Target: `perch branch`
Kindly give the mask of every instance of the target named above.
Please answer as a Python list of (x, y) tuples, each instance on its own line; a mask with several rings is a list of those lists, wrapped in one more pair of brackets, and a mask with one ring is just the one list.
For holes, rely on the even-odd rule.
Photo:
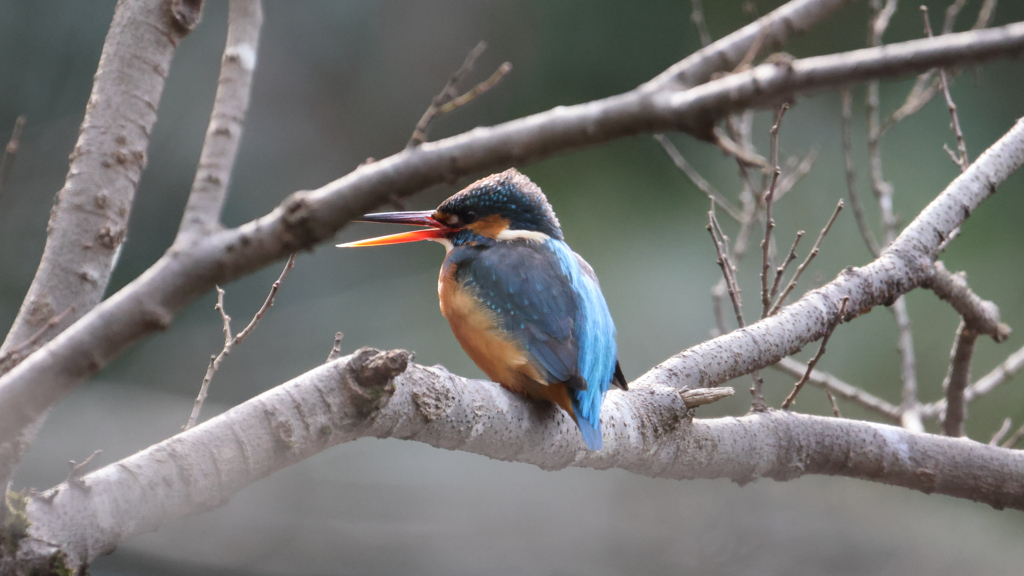
[[(641, 475), (671, 479), (728, 478), (741, 484), (764, 478), (785, 481), (812, 474), (844, 476), (974, 500), (999, 508), (1024, 509), (1024, 454), (967, 440), (915, 433), (882, 424), (777, 411), (755, 413), (739, 418), (693, 419), (687, 413), (686, 392), (652, 383), (625, 393), (609, 392), (602, 411), (606, 442), (603, 451), (586, 451), (570, 417), (555, 407), (529, 402), (491, 382), (465, 380), (441, 368), (409, 364), (409, 353), (362, 350), (300, 376), (187, 431), (85, 476), (89, 494), (62, 484), (28, 501), (29, 537), (20, 542), (19, 560), (62, 552), (73, 569), (120, 544), (125, 538), (155, 529), (174, 519), (213, 508), (256, 480), (338, 444), (366, 437), (407, 439), (553, 470), (576, 466), (599, 469), (620, 468)], [(152, 485), (160, 485), (163, 498), (152, 498)]]

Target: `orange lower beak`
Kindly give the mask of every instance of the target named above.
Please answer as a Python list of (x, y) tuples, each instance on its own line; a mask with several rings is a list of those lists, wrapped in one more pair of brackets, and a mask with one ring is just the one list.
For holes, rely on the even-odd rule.
[(402, 212), (367, 214), (357, 222), (371, 222), (390, 223), (429, 226), (429, 229), (415, 231), (390, 235), (341, 244), (337, 247), (363, 247), (395, 244), (426, 240), (435, 240), (444, 238), (454, 230), (450, 228), (433, 218), (433, 211), (418, 211), (416, 212)]

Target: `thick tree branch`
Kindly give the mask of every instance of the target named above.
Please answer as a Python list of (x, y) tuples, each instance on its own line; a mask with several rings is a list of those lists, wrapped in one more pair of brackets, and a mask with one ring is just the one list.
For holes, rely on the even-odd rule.
[[(681, 92), (667, 93), (639, 90), (601, 100), (553, 110), (416, 147), (362, 167), (316, 191), (295, 193), (278, 208), (253, 222), (202, 238), (184, 251), (172, 250), (143, 274), (62, 335), (0, 379), (0, 442), (9, 438), (140, 337), (168, 326), (176, 313), (217, 284), (236, 279), (290, 253), (328, 239), (345, 223), (395, 196), (406, 196), (431, 185), (456, 179), (464, 175), (530, 162), (560, 152), (642, 132), (703, 127), (732, 111), (806, 91), (882, 75), (897, 75), (945, 64), (971, 62), (1013, 53), (1024, 48), (1024, 22), (996, 29), (954, 34), (836, 55), (797, 60), (788, 65), (767, 64)], [(868, 268), (865, 278), (853, 270), (840, 279), (834, 311), (845, 292), (864, 285), (866, 292), (851, 296), (850, 313), (860, 313), (918, 285), (926, 262), (930, 267), (932, 233), (910, 227), (904, 250), (891, 250)], [(936, 212), (924, 211), (925, 226), (963, 218), (963, 210), (946, 205), (962, 200), (971, 208), (1019, 165), (1019, 125), (992, 148), (987, 161), (978, 161), (941, 196)], [(786, 352), (824, 334), (824, 317), (780, 338), (781, 348), (763, 356), (763, 367), (793, 352)], [(920, 253), (919, 246), (930, 247), (927, 255)]]
[[(151, 129), (156, 121), (159, 101), (176, 47), (198, 21), (203, 2), (173, 2), (169, 0), (119, 0), (104, 45), (64, 187), (57, 194), (47, 230), (47, 239), (41, 261), (17, 316), (0, 349), (1, 355), (28, 341), (59, 314), (62, 319), (33, 344), (40, 347), (101, 302), (125, 238), (136, 187), (145, 164)], [(0, 443), (0, 487), (5, 485), (31, 439), (4, 438)], [(42, 411), (33, 411), (32, 419), (42, 416)]]
[(212, 232), (220, 227), (220, 217), (229, 187), (232, 170), (236, 159), (250, 98), (252, 81), (257, 59), (259, 36), (263, 18), (260, 0), (231, 0), (229, 7), (227, 40), (223, 54), (217, 92), (198, 167), (181, 223), (178, 241), (187, 241)]
[[(27, 511), (32, 525), (19, 550), (19, 561), (64, 553), (72, 569), (112, 549), (129, 536), (153, 530), (178, 517), (219, 506), (248, 484), (332, 446), (364, 437), (408, 439), (503, 460), (530, 463), (547, 470), (578, 466), (600, 469), (620, 468), (645, 476), (680, 479), (728, 478), (741, 484), (768, 477), (782, 482), (809, 474), (839, 475), (975, 500), (1000, 508), (1024, 509), (1024, 454), (967, 440), (913, 433), (882, 424), (771, 411), (735, 418), (693, 420), (683, 391), (652, 383), (624, 393), (610, 392), (602, 411), (606, 447), (597, 453), (586, 450), (569, 416), (554, 406), (527, 401), (490, 382), (466, 380), (438, 367), (409, 366), (409, 354), (399, 351), (383, 353), (364, 349), (298, 377), (188, 431), (79, 479), (85, 490), (64, 483), (30, 500)], [(151, 486), (161, 486), (161, 498), (154, 498)]]

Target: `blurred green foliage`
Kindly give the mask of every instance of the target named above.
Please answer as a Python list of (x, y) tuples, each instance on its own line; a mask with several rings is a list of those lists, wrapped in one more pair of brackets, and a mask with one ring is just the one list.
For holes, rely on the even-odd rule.
[[(515, 67), (496, 89), (431, 126), (431, 139), (631, 89), (699, 47), (685, 0), (643, 2), (356, 1), (346, 2), (268, 2), (252, 102), (224, 220), (234, 226), (269, 211), (292, 191), (315, 188), (341, 176), (369, 157), (380, 158), (402, 149), (424, 107), (479, 39), (490, 44), (467, 85), (484, 78), (502, 61)], [(720, 274), (705, 230), (707, 203), (649, 136), (638, 136), (519, 167), (548, 193), (572, 246), (593, 264), (617, 322), (623, 369), (632, 379), (668, 356), (707, 338), (713, 325), (709, 290)], [(211, 389), (211, 401), (234, 405), (324, 360), (337, 330), (345, 332), (344, 349), (369, 346), (415, 350), (420, 363), (440, 363), (465, 376), (482, 376), (457, 346), (436, 306), (435, 277), (443, 254), (426, 244), (356, 251), (322, 247), (300, 256), (274, 307), (253, 335), (228, 358)], [(23, 114), (29, 117), (20, 153), (0, 204), (0, 327), (12, 322), (43, 248), (48, 210), (63, 181), (114, 2), (6, 0), (0, 9), (0, 136)], [(191, 183), (213, 98), (225, 33), (226, 1), (209, 1), (201, 25), (182, 43), (172, 68), (132, 217), (129, 237), (110, 291), (118, 290), (158, 259), (171, 241)], [(966, 270), (976, 291), (997, 303), (1010, 326), (1024, 328), (1024, 273), (1016, 247), (1024, 244), (1022, 176), (1014, 176), (966, 222), (963, 233), (943, 257), (950, 270)], [(826, 92), (801, 98), (786, 117), (780, 137), (783, 157), (821, 151), (813, 170), (776, 208), (778, 243), (787, 245), (799, 228), (813, 238), (845, 191), (836, 93)], [(99, 377), (179, 396), (185, 406), (197, 390), (210, 354), (221, 346), (220, 322), (210, 294), (179, 317), (170, 330), (137, 344)], [(890, 131), (883, 143), (886, 176), (895, 186), (896, 211), (907, 222), (958, 173), (941, 146), (955, 143), (941, 97)], [(895, 324), (887, 310), (879, 309), (837, 330), (819, 367), (896, 402), (900, 388)], [(1019, 60), (1006, 60), (964, 71), (953, 88), (972, 159), (1021, 116), (1024, 79)], [(930, 293), (917, 290), (908, 299), (914, 330), (921, 394), (926, 401), (938, 398), (958, 317)], [(866, 37), (867, 2), (855, 2), (783, 49), (798, 57), (859, 48)], [(796, 293), (829, 281), (840, 269), (870, 261), (849, 211), (840, 218)], [(966, 429), (971, 436), (985, 441), (1007, 415), (1024, 424), (1024, 389), (1012, 384), (973, 404)], [(714, 147), (684, 136), (672, 136), (682, 152), (715, 186), (731, 197), (740, 189), (734, 164)], [(227, 309), (240, 327), (258, 307), (279, 270), (276, 265), (227, 287)], [(741, 1), (705, 1), (708, 25), (716, 39), (750, 20)], [(860, 190), (877, 233), (878, 215), (867, 182), (862, 86), (857, 88), (855, 147)], [(890, 43), (923, 35), (918, 4), (902, 3), (885, 38)], [(1017, 335), (1003, 345), (980, 341), (973, 370), (980, 376), (1019, 345)], [(432, 207), (472, 179), (433, 188), (407, 200), (409, 209)], [(756, 317), (757, 263), (749, 256), (740, 270), (750, 317)], [(900, 105), (913, 79), (883, 82), (883, 114)], [(1024, 19), (1024, 3), (1005, 0), (997, 10), (996, 25)], [(810, 388), (800, 396), (800, 411), (829, 414), (824, 396)], [(793, 381), (767, 370), (769, 400), (778, 405)], [(703, 414), (743, 414), (749, 397), (742, 393)], [(770, 112), (760, 112), (755, 123), (755, 142), (766, 152)], [(339, 242), (378, 232), (364, 224), (341, 230)], [(969, 0), (957, 29), (969, 27), (981, 2)], [(935, 27), (947, 4), (931, 1)], [(843, 405), (845, 415), (863, 418), (863, 410)], [(780, 3), (758, 1), (761, 15)]]

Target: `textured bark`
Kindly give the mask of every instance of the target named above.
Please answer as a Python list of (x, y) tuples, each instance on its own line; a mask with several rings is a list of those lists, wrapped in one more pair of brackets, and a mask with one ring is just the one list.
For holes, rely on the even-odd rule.
[[(0, 442), (8, 439), (139, 338), (169, 325), (175, 314), (218, 283), (231, 281), (295, 251), (329, 239), (345, 223), (395, 196), (403, 197), (434, 184), (482, 171), (504, 168), (640, 132), (677, 129), (702, 133), (712, 121), (736, 110), (808, 91), (878, 76), (918, 72), (938, 65), (978, 61), (1017, 52), (1024, 46), (1024, 22), (990, 30), (961, 33), (842, 54), (798, 60), (786, 65), (768, 64), (684, 91), (634, 91), (602, 100), (555, 109), (490, 128), (478, 128), (461, 135), (417, 147), (365, 166), (315, 191), (295, 193), (270, 214), (239, 227), (204, 237), (183, 250), (174, 247), (153, 267), (0, 380)], [(815, 305), (801, 307), (795, 315), (819, 315), (806, 321), (807, 330), (784, 339), (773, 351), (797, 350), (810, 339), (823, 335), (821, 312), (834, 307), (830, 299), (862, 287), (869, 291), (851, 301), (851, 310), (867, 310), (920, 284), (933, 254), (889, 252), (872, 267), (852, 271), (839, 282), (839, 291), (822, 291)], [(1003, 163), (991, 159), (967, 174), (999, 183), (1005, 176)], [(918, 229), (908, 243), (925, 242), (928, 234)], [(948, 207), (947, 219), (960, 217), (961, 209)], [(1003, 138), (997, 149), (1013, 148)], [(749, 327), (735, 337), (742, 341), (750, 331)]]
[(550, 471), (575, 466), (600, 469), (619, 468), (646, 476), (677, 479), (728, 478), (741, 484), (764, 478), (785, 481), (809, 474), (839, 475), (975, 500), (1000, 508), (1024, 509), (1024, 454), (963, 439), (915, 433), (882, 424), (771, 411), (736, 418), (694, 419), (678, 389), (650, 383), (627, 392), (610, 391), (602, 412), (606, 448), (598, 452), (587, 451), (571, 419), (556, 407), (523, 399), (490, 382), (467, 380), (438, 367), (408, 365), (409, 354), (399, 351), (384, 353), (364, 349), (295, 378), (193, 429), (83, 477), (84, 487), (65, 483), (31, 499), (27, 508), (32, 525), (19, 550), (19, 559), (26, 562), (63, 553), (72, 568), (112, 549), (127, 537), (155, 529), (171, 520), (219, 506), (247, 484), (336, 444), (367, 437), (410, 439), (443, 448), (476, 453), (503, 460), (529, 463)]
[(240, 144), (245, 118), (249, 104), (252, 80), (256, 64), (259, 37), (263, 16), (259, 0), (232, 0), (229, 6), (228, 31), (215, 100), (194, 182), (182, 218), (178, 241), (187, 241), (213, 232), (220, 228), (220, 216), (227, 196), (232, 171)]
[[(104, 45), (64, 187), (57, 193), (47, 230), (47, 239), (40, 264), (17, 316), (0, 350), (0, 355), (29, 340), (53, 318), (63, 318), (54, 326), (47, 329), (31, 348), (20, 352), (21, 356), (42, 345), (94, 308), (102, 299), (124, 241), (135, 191), (145, 163), (150, 132), (157, 118), (157, 109), (176, 46), (199, 20), (202, 2), (173, 2), (169, 0), (119, 0)], [(31, 431), (23, 438), (6, 438), (0, 445), (0, 487), (5, 485), (35, 433)]]

